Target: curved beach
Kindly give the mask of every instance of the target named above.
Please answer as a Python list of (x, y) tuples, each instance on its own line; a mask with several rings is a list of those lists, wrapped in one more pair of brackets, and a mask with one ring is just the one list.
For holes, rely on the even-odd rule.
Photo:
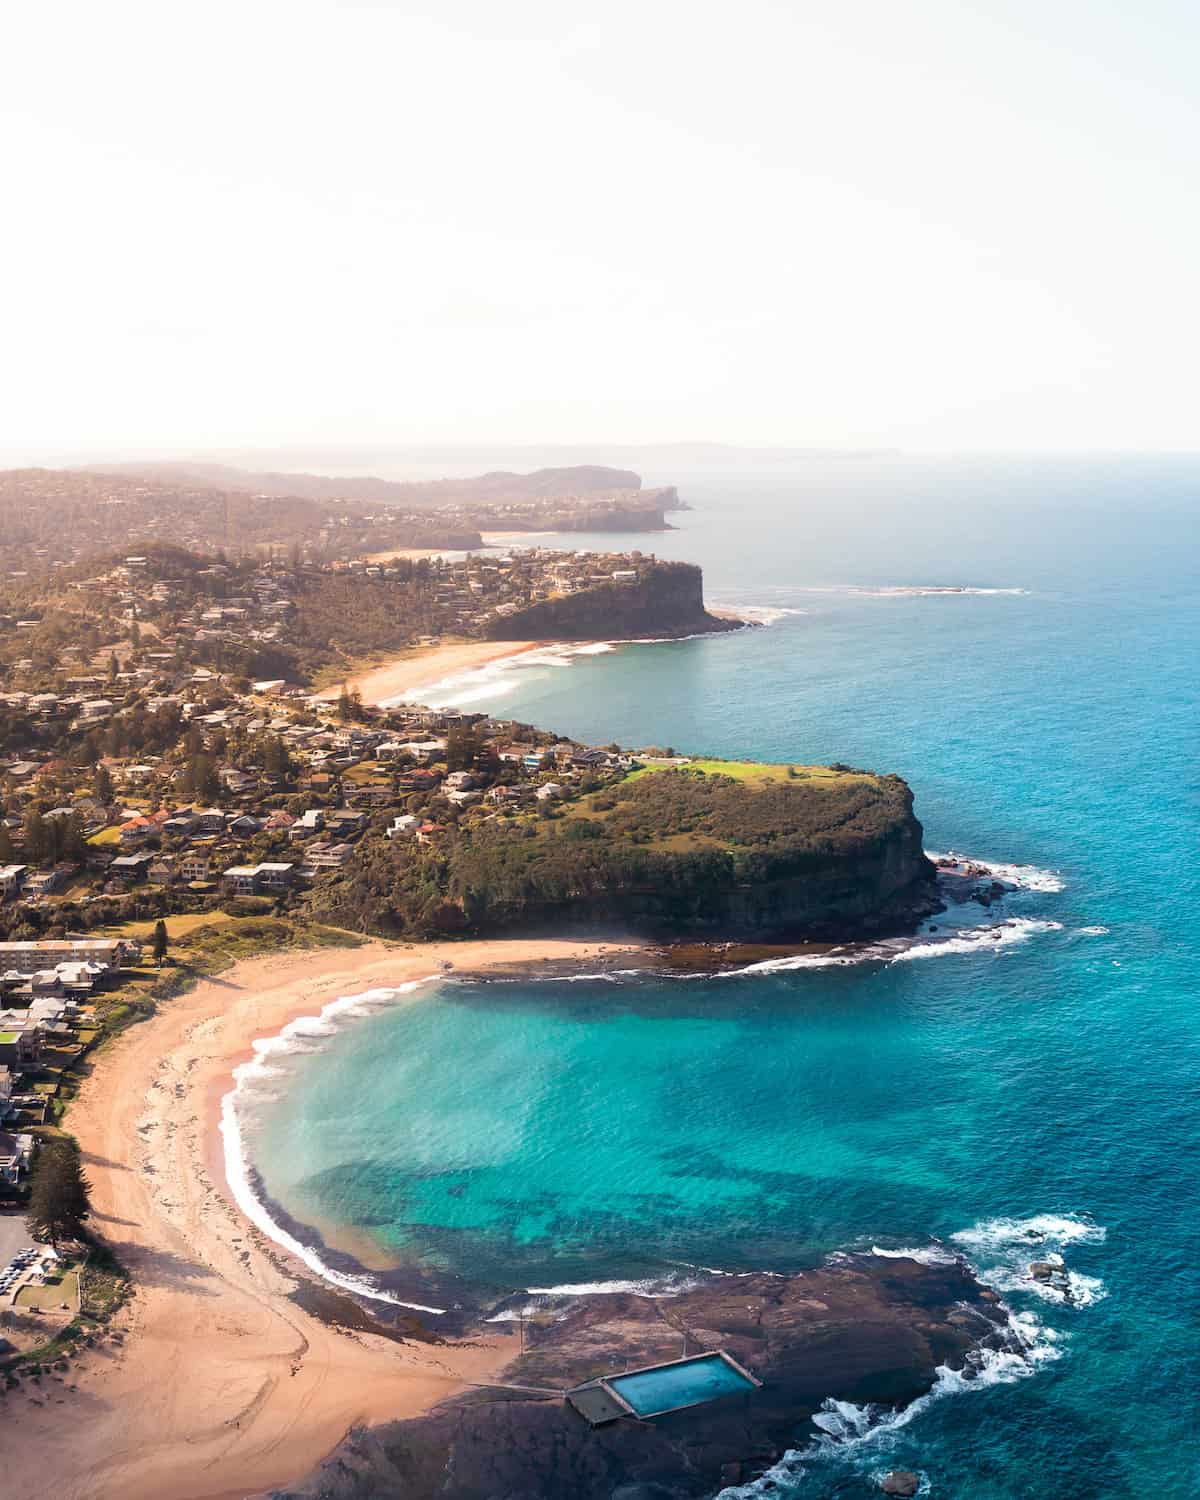
[(93, 1191), (94, 1227), (118, 1253), (134, 1278), (134, 1296), (100, 1344), (72, 1364), (69, 1389), (50, 1376), (40, 1389), (9, 1394), (6, 1415), (23, 1436), (5, 1456), (6, 1492), (16, 1500), (52, 1493), (67, 1500), (121, 1496), (131, 1500), (230, 1500), (274, 1488), (310, 1471), (354, 1426), (419, 1414), (474, 1381), (485, 1381), (512, 1357), (512, 1340), (501, 1325), (488, 1338), (431, 1345), (339, 1330), (302, 1311), (290, 1294), (312, 1275), (249, 1225), (231, 1202), (217, 1122), (233, 1068), (252, 1056), (252, 1044), (339, 997), (377, 987), (393, 988), (436, 973), (446, 964), (477, 971), (494, 965), (583, 960), (609, 944), (540, 940), (394, 946), (373, 942), (358, 948), (258, 957), (164, 1005), (154, 1018), (123, 1035), (101, 1054), (70, 1112), (68, 1124), (81, 1143)]
[[(366, 704), (386, 703), (416, 694), (443, 681), (534, 650), (548, 643), (528, 641), (457, 641), (413, 650), (381, 665), (350, 676), (345, 685), (357, 690)], [(342, 684), (323, 690), (319, 696), (327, 700), (335, 699), (341, 694)]]

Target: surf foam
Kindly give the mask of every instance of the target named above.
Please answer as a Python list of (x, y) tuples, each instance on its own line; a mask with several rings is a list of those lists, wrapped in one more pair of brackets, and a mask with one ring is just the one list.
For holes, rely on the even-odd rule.
[(254, 1188), (241, 1122), (237, 1111), (238, 1095), (281, 1073), (281, 1069), (269, 1065), (270, 1057), (303, 1049), (304, 1039), (327, 1037), (336, 1030), (336, 1017), (366, 1014), (372, 1009), (410, 993), (442, 976), (432, 975), (391, 988), (376, 988), (358, 995), (339, 997), (322, 1008), (319, 1015), (294, 1018), (275, 1036), (253, 1041), (254, 1058), (233, 1069), (234, 1087), (222, 1097), (219, 1128), (223, 1138), (225, 1172), (233, 1197), (243, 1215), (267, 1237), (295, 1256), (323, 1279), (342, 1290), (385, 1303), (441, 1316), (447, 1310), (404, 1301), (380, 1288), (368, 1275), (348, 1275), (327, 1265), (313, 1247), (305, 1245), (275, 1221)]

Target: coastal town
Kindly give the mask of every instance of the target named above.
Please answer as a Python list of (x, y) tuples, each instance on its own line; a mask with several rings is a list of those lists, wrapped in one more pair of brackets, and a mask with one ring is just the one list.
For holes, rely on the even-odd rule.
[(638, 474), (593, 466), (413, 484), (366, 478), (257, 473), (217, 465), (150, 464), (87, 469), (0, 469), (0, 519), (5, 531), (5, 565), (16, 573), (71, 567), (110, 547), (138, 550), (164, 544), (199, 550), (257, 554), (273, 550), (321, 563), (404, 550), (456, 552), (486, 548), (485, 534), (669, 530), (666, 513), (683, 505), (673, 487), (643, 488)]
[[(322, 564), (257, 557), (241, 560), (160, 547), (65, 570), (10, 570), (0, 589), (10, 608), (0, 622), (0, 1097), (0, 1194), (19, 1195), (27, 1186), (36, 1128), (52, 1123), (59, 1083), (130, 993), (145, 989), (166, 951), (150, 952), (155, 926), (182, 918), (191, 927), (235, 915), (313, 916), (325, 887), (382, 844), (396, 860), (429, 852), (473, 826), (517, 830), (639, 764), (619, 748), (587, 745), (487, 713), (432, 709), (415, 702), (370, 703), (344, 681), (319, 688), (313, 682), (351, 668), (368, 645), (429, 661), (448, 640), (491, 638), (520, 610), (597, 591), (628, 595), (657, 564), (640, 553), (554, 552), (534, 548), (453, 559), (348, 560)], [(376, 636), (344, 641), (339, 653), (304, 648), (353, 589), (359, 627), (375, 618)], [(247, 676), (270, 666), (295, 675)], [(378, 593), (377, 618), (365, 605), (371, 589)], [(426, 925), (436, 932), (447, 918), (435, 911)]]

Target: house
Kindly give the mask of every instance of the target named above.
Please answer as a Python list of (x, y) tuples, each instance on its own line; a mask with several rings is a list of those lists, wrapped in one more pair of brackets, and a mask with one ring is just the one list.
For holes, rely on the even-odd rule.
[(446, 746), (446, 740), (438, 738), (431, 738), (426, 740), (406, 742), (403, 749), (414, 758), (420, 761), (427, 761), (438, 758), (444, 753)]
[(293, 821), (288, 833), (289, 839), (294, 840), (300, 840), (310, 837), (324, 829), (325, 825), (325, 813), (323, 809), (317, 808), (310, 808)]
[(135, 854), (120, 856), (112, 860), (108, 868), (111, 876), (129, 883), (139, 882), (147, 877), (150, 868), (156, 857), (148, 851)]
[(251, 837), (261, 831), (263, 826), (262, 820), (250, 814), (241, 814), (233, 819), (228, 825), (229, 831), (241, 837)]
[(122, 848), (133, 849), (139, 848), (159, 835), (160, 825), (150, 818), (138, 815), (121, 825), (119, 835)]
[(385, 832), (389, 839), (412, 836), (416, 831), (421, 820), (414, 815), (407, 814), (394, 817), (392, 823)]
[(49, 870), (36, 872), (27, 878), (23, 894), (30, 896), (43, 896), (51, 894), (63, 888), (75, 871), (75, 866), (70, 863), (59, 863)]
[(511, 786), (500, 785), (492, 788), (487, 794), (490, 800), (500, 806), (516, 805), (525, 799), (526, 793), (523, 789)]
[(559, 783), (549, 782), (538, 787), (535, 795), (539, 801), (543, 802), (560, 799), (564, 796), (562, 787)]
[(4, 1065), (0, 1070), (0, 1120), (5, 1119), (12, 1109), (11, 1103), (15, 1082), (12, 1070)]
[(11, 1134), (7, 1132), (0, 1132), (0, 1184), (7, 1188), (15, 1188), (30, 1169), (34, 1145), (34, 1136), (25, 1133)]
[(268, 832), (289, 832), (290, 837), (290, 830), (296, 822), (296, 818), (284, 809), (277, 809), (270, 814), (266, 820), (264, 827)]
[(179, 878), (185, 882), (202, 881), (207, 879), (209, 875), (211, 862), (209, 856), (193, 853), (180, 858), (176, 867)]
[(338, 869), (344, 867), (352, 856), (354, 851), (351, 844), (343, 842), (316, 841), (308, 846), (306, 853), (307, 863), (317, 870)]
[(429, 845), (438, 841), (447, 832), (444, 825), (430, 821), (424, 821), (418, 828), (415, 835), (418, 842), (424, 845)]
[(28, 870), (28, 866), (24, 864), (8, 864), (0, 868), (0, 900), (9, 899), (19, 894), (24, 884)]
[(190, 807), (178, 810), (165, 820), (162, 826), (163, 833), (176, 838), (188, 837), (199, 828), (199, 817)]
[(482, 800), (483, 792), (475, 790), (449, 790), (444, 793), (447, 799), (453, 806), (464, 807)]
[(5, 1066), (16, 1073), (38, 1067), (41, 1061), (42, 1043), (42, 1031), (38, 1024), (30, 1022), (25, 1011), (0, 1011), (0, 1066)]
[(197, 821), (195, 831), (202, 834), (223, 832), (225, 828), (225, 814), (220, 808), (210, 808), (196, 810), (195, 816)]
[(147, 879), (154, 885), (169, 885), (175, 877), (175, 863), (171, 858), (159, 856), (146, 868)]
[(29, 970), (55, 966), (62, 962), (83, 961), (99, 966), (102, 971), (117, 970), (127, 957), (136, 957), (140, 952), (140, 945), (123, 939), (47, 939), (41, 940), (0, 942), (0, 970), (11, 968)]
[(253, 895), (267, 893), (281, 893), (290, 889), (294, 879), (295, 865), (291, 863), (264, 862), (256, 865), (235, 866), (225, 871), (222, 877), (222, 885), (234, 895)]
[(339, 839), (354, 839), (364, 832), (368, 824), (368, 816), (365, 811), (343, 808), (339, 808), (326, 813), (325, 829), (333, 836)]
[(233, 866), (226, 870), (221, 877), (222, 886), (233, 895), (254, 895), (259, 891), (258, 876), (258, 865), (253, 866)]

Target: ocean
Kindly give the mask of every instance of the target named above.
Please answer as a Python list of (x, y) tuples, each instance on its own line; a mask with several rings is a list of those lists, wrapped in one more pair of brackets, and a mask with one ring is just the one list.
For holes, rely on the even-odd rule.
[[(379, 994), (284, 1039), (238, 1097), (247, 1151), (266, 1191), (294, 1219), (373, 1250), (362, 1258), (418, 1267), (488, 1292), (625, 1284), (668, 1291), (705, 1268), (792, 1270), (852, 1248), (965, 1254), (1024, 1321), (1031, 1357), (992, 1364), (972, 1383), (948, 1375), (901, 1421), (832, 1405), (765, 1486), (739, 1487), (732, 1497), (869, 1497), (886, 1468), (918, 1469), (930, 1494), (959, 1500), (1192, 1495), (1200, 1483), (1200, 1271), (1198, 950), (1200, 565), (1195, 547), (1200, 459), (919, 459), (884, 457), (811, 460), (784, 469), (648, 475), (648, 482), (676, 482), (692, 506), (669, 535), (596, 539), (702, 563), (710, 602), (752, 609), (764, 625), (730, 636), (552, 655), (445, 686), (442, 694), (591, 740), (770, 759), (837, 760), (903, 774), (913, 787), (928, 846), (1025, 867), (1003, 913), (1005, 941), (920, 945), (901, 961), (759, 970), (715, 979), (645, 977), (437, 986), (403, 1007)], [(1061, 1253), (1070, 1294), (1029, 1282), (1027, 1263)]]

